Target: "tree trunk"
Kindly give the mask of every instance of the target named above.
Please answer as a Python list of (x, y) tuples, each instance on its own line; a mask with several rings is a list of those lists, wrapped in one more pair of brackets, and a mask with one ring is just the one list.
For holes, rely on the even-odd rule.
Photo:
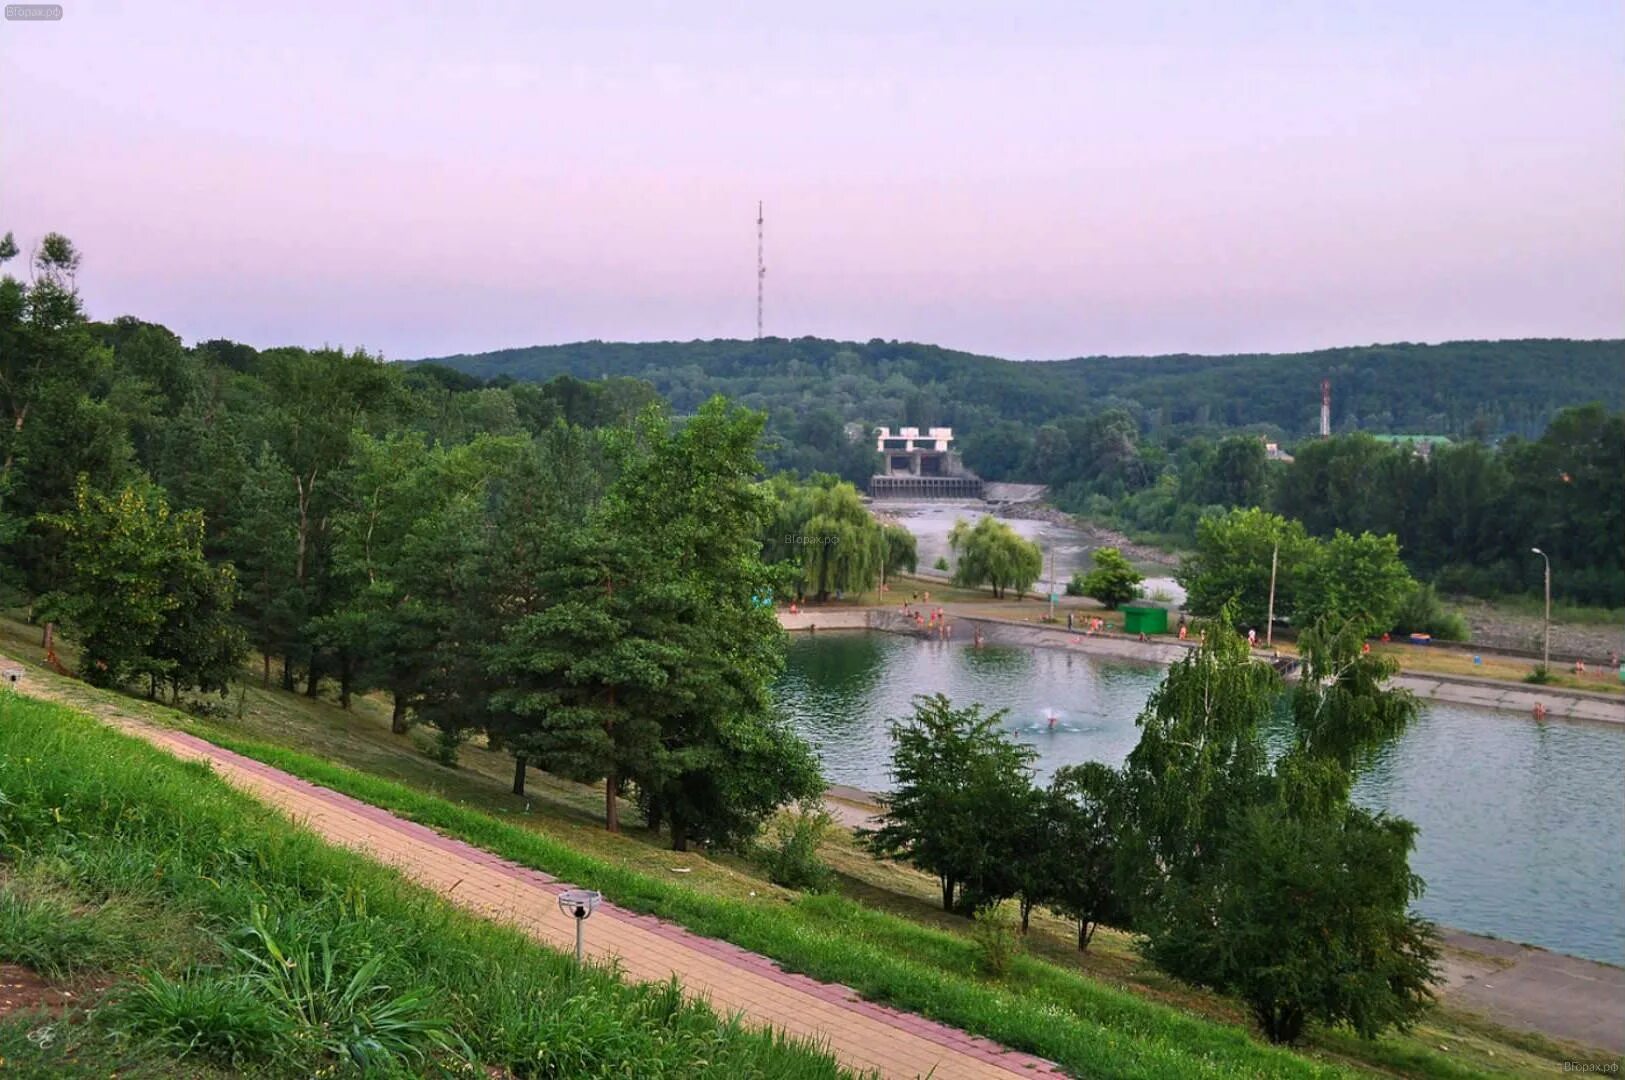
[(295, 674), (290, 658), (284, 653), (282, 660), (281, 682), (283, 690), (291, 693), (295, 691)]
[(408, 730), (406, 701), (403, 696), (397, 694), (394, 698), (391, 720), (391, 730), (393, 734), (404, 735)]
[(262, 684), (267, 687), (270, 685), (271, 671), (271, 656), (269, 652), (262, 652)]
[(512, 789), (513, 794), (521, 797), (525, 795), (525, 790), (527, 759), (524, 754), (516, 754), (514, 774)]
[(54, 639), (55, 627), (55, 623), (47, 621), (43, 627), (42, 647), (48, 653), (51, 651)]
[(339, 671), (340, 675), (340, 708), (346, 711), (350, 710), (354, 678), (354, 662), (348, 656), (341, 660)]
[(678, 852), (686, 852), (688, 848), (688, 840), (686, 832), (686, 827), (681, 821), (674, 819), (671, 824), (672, 850)]
[(1255, 1006), (1255, 1014), (1265, 1035), (1273, 1044), (1294, 1043), (1301, 1034), (1304, 1024), (1304, 1013), (1302, 1008), (1296, 1004), (1275, 1002), (1266, 1005)]
[(321, 673), (319, 665), (314, 655), (311, 659), (307, 673), (307, 682), (305, 692), (305, 696), (313, 699), (318, 697), (320, 691)]
[[(618, 776), (615, 765), (610, 764), (605, 781), (605, 823), (607, 832), (616, 833), (620, 832), (617, 797)], [(615, 688), (611, 686), (608, 695), (609, 712), (605, 721), (605, 728), (612, 754), (614, 754), (614, 726), (613, 711), (615, 707)]]
[(1022, 936), (1028, 935), (1030, 924), (1030, 917), (1033, 907), (1032, 902), (1026, 898), (1022, 898), (1019, 903), (1020, 911), (1020, 932)]
[(1079, 952), (1085, 952), (1098, 925), (1086, 919), (1080, 919), (1078, 923), (1078, 948)]
[(939, 878), (942, 889), (942, 895), (943, 911), (948, 912), (953, 911), (953, 906), (955, 887), (955, 882), (950, 878)]

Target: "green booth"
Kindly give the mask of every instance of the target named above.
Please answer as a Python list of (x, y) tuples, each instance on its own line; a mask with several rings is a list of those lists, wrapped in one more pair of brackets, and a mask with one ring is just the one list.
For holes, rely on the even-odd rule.
[(1168, 632), (1168, 610), (1162, 607), (1147, 605), (1126, 605), (1121, 609), (1124, 617), (1124, 632), (1128, 634), (1164, 634)]

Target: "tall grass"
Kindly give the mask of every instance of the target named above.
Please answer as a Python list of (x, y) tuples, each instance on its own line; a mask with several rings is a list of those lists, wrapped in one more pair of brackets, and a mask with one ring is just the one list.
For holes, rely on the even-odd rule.
[[(266, 1075), (471, 1075), (488, 1068), (516, 1076), (831, 1077), (841, 1072), (827, 1055), (768, 1033), (746, 1030), (666, 986), (631, 986), (603, 970), (584, 969), (512, 930), (468, 916), (378, 864), (325, 844), (210, 774), (61, 707), (20, 699), (9, 702), (0, 744), (0, 954), (55, 973), (102, 970), (122, 978), (70, 1039), (19, 1039), (16, 1024), (0, 1024), (8, 1066), (25, 1075), (95, 1075), (117, 1061), (167, 1059), (189, 1075), (219, 1070)], [(143, 934), (130, 915), (156, 913)]]

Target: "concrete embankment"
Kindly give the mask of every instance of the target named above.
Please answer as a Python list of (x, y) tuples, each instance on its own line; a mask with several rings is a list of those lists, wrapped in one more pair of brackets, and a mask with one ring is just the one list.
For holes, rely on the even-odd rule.
[[(1401, 673), (1392, 681), (1421, 698), (1533, 714), (1536, 705), (1543, 705), (1547, 717), (1625, 724), (1625, 697), (1569, 689), (1517, 684), (1499, 680), (1421, 673)], [(980, 628), (984, 641), (999, 644), (1062, 649), (1121, 659), (1166, 665), (1182, 657), (1194, 643), (1162, 638), (1144, 642), (1122, 634), (1102, 633), (1093, 635), (1060, 627), (966, 614), (962, 608), (949, 608), (950, 638), (968, 642)], [(936, 632), (918, 629), (914, 619), (893, 608), (819, 608), (794, 614), (780, 610), (780, 622), (787, 631), (867, 629), (935, 638)]]

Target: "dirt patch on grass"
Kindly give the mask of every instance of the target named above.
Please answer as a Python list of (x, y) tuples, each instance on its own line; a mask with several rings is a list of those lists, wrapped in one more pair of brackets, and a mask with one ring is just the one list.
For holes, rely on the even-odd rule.
[(79, 1003), (82, 992), (50, 984), (29, 968), (7, 963), (0, 963), (0, 1020), (13, 1014), (29, 1012), (59, 1015)]

